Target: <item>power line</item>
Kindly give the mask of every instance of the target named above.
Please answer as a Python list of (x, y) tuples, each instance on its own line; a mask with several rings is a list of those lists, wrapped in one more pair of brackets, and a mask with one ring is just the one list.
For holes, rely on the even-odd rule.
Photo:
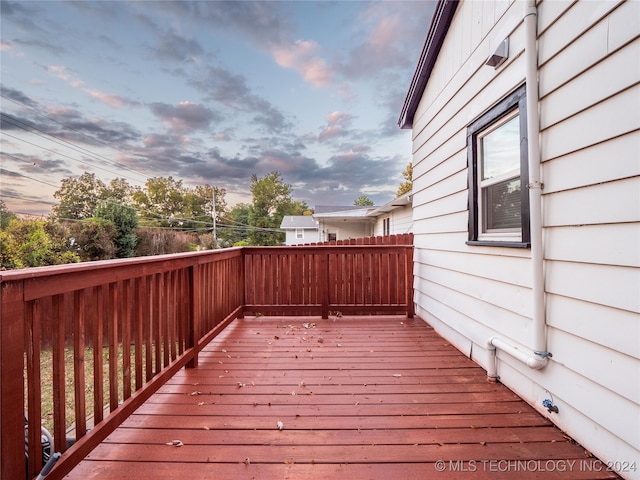
[[(114, 175), (117, 177), (121, 177), (121, 175), (117, 173), (96, 165), (92, 165), (77, 159), (65, 154), (49, 149), (45, 147), (16, 136), (10, 134), (5, 131), (0, 131), (1, 134), (6, 135), (16, 140), (23, 142), (54, 154), (60, 156), (67, 158), (71, 160), (91, 167), (99, 169)], [(130, 177), (125, 177), (137, 182), (139, 181), (134, 179)]]
[(56, 203), (39, 200), (31, 199), (23, 197), (13, 195), (4, 193), (0, 193), (0, 197), (17, 199), (29, 202), (41, 204), (52, 205), (57, 205), (55, 204)]
[[(14, 99), (8, 97), (0, 93), (0, 97), (3, 98), (32, 111), (37, 115), (47, 119), (83, 136), (106, 146), (125, 155), (129, 155), (129, 154), (99, 139), (80, 131), (56, 119), (42, 113), (33, 107), (29, 106)], [(91, 152), (88, 150), (78, 146), (79, 148), (88, 152), (97, 157), (105, 160), (120, 168), (126, 169), (141, 176), (146, 179), (148, 179), (148, 175), (121, 164), (112, 162), (102, 155)], [(73, 145), (76, 145), (66, 139), (60, 139)], [(60, 138), (56, 136), (46, 132), (42, 132), (56, 138)], [(33, 126), (32, 128), (42, 131)], [(20, 120), (15, 119), (23, 124)]]
[(0, 168), (0, 172), (6, 172), (13, 175), (31, 180), (56, 188), (58, 188), (58, 186), (52, 184), (41, 180), (36, 179), (20, 173), (9, 170), (2, 168)]

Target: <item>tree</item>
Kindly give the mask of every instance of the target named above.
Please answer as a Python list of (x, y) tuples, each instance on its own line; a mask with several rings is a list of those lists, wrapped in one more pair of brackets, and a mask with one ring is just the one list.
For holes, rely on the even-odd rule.
[(237, 246), (240, 242), (247, 242), (248, 235), (249, 217), (251, 206), (248, 204), (241, 203), (236, 205), (222, 217), (218, 225), (218, 240), (223, 247)]
[(117, 234), (114, 240), (115, 250), (115, 256), (118, 258), (129, 258), (135, 256), (137, 238), (135, 231), (138, 226), (137, 214), (135, 208), (112, 201), (101, 202), (96, 209), (95, 217), (112, 223)]
[(54, 216), (60, 219), (71, 219), (78, 220), (93, 217), (98, 202), (107, 198), (107, 186), (92, 173), (86, 172), (77, 178), (66, 178), (62, 180), (60, 188), (54, 193), (54, 197), (59, 200), (59, 204), (53, 207), (53, 212)]
[(397, 198), (411, 191), (412, 191), (412, 162), (409, 162), (402, 174), (405, 180), (405, 181), (400, 184), (396, 193), (396, 198)]
[(255, 228), (249, 232), (248, 240), (251, 245), (278, 245), (284, 242), (284, 233), (278, 231), (283, 217), (293, 209), (293, 202), (291, 197), (292, 189), (291, 185), (285, 183), (278, 172), (274, 171), (262, 178), (252, 175), (251, 184), (251, 191), (253, 198), (249, 213), (249, 224)]
[(303, 216), (308, 215), (312, 215), (313, 211), (305, 201), (292, 201), (291, 209), (288, 215)]
[(0, 230), (8, 228), (9, 223), (12, 219), (16, 218), (16, 215), (9, 211), (4, 201), (0, 200)]
[(143, 190), (139, 188), (134, 192), (133, 197), (134, 202), (144, 219), (144, 224), (150, 226), (176, 227), (181, 225), (181, 220), (183, 201), (185, 191), (181, 180), (175, 180), (171, 176), (166, 178), (162, 177), (157, 177), (148, 179)]
[(61, 225), (51, 221), (37, 220), (22, 220), (14, 217), (9, 223), (6, 229), (0, 230), (0, 265), (2, 269), (7, 269), (33, 267), (80, 262), (78, 255), (70, 250), (66, 229)]
[(186, 230), (205, 230), (212, 228), (213, 197), (215, 196), (216, 219), (219, 220), (226, 210), (225, 189), (208, 185), (199, 186), (194, 189), (184, 186), (181, 180), (177, 180), (171, 177), (157, 177), (148, 180), (143, 188), (138, 188), (133, 194), (133, 200), (142, 217), (141, 224), (145, 226), (154, 226), (178, 228)]
[(111, 221), (99, 218), (92, 218), (79, 222), (74, 222), (71, 226), (71, 232), (73, 236), (73, 243), (81, 260), (88, 261), (105, 260), (115, 258), (116, 252), (115, 241), (118, 235), (115, 225)]
[(367, 196), (366, 195), (362, 195), (357, 198), (354, 201), (353, 205), (358, 206), (374, 206), (374, 202)]
[(125, 179), (117, 178), (112, 180), (106, 188), (104, 197), (110, 200), (115, 201), (119, 203), (130, 204), (132, 203), (132, 197), (135, 190)]

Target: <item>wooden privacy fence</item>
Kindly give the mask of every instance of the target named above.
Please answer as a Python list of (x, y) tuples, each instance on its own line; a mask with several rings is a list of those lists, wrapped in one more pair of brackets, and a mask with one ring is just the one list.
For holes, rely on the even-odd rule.
[[(51, 417), (50, 428), (53, 434), (52, 452), (66, 452), (48, 478), (60, 479), (179, 369), (198, 366), (198, 351), (231, 321), (247, 312), (269, 314), (321, 315), (326, 319), (330, 313), (361, 314), (405, 313), (413, 317), (412, 250), (411, 245), (352, 245), (309, 247), (247, 247), (205, 252), (119, 260), (0, 272), (0, 479), (33, 478), (42, 468), (42, 441), (40, 433), (43, 417)], [(77, 442), (67, 450), (66, 433), (72, 423)], [(27, 432), (27, 459), (25, 463), (25, 427)], [(52, 411), (42, 411), (42, 405), (52, 405)], [(88, 422), (94, 425), (89, 433)]]
[(367, 246), (344, 245), (340, 246), (290, 247), (248, 247), (244, 249), (245, 281), (245, 311), (267, 314), (320, 315), (326, 319), (330, 312), (361, 315), (403, 313), (413, 317), (413, 247), (409, 245), (371, 245)]
[(413, 245), (413, 233), (406, 233), (402, 234), (398, 234), (382, 236), (361, 237), (359, 238), (321, 242), (315, 242), (304, 244), (305, 246), (328, 245)]

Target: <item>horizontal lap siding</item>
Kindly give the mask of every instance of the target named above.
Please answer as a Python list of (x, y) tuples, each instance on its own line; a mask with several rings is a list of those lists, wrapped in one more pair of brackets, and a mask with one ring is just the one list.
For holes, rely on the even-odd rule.
[[(640, 390), (638, 378), (640, 287), (640, 174), (640, 130), (639, 2), (539, 2), (538, 7), (541, 142), (547, 314), (549, 347), (555, 357), (543, 372), (534, 372), (505, 355), (499, 355), (499, 372), (504, 381), (539, 408), (546, 388), (565, 412), (553, 419), (599, 455), (612, 460), (637, 457), (640, 444), (637, 433)], [(415, 296), (419, 314), (430, 321), (460, 348), (486, 367), (486, 338), (496, 333), (529, 348), (531, 340), (531, 269), (528, 250), (467, 246), (468, 212), (466, 126), (524, 81), (523, 2), (463, 2), (459, 5), (415, 116), (413, 135), (414, 168)], [(509, 60), (497, 70), (482, 64), (505, 37), (510, 39)], [(595, 445), (589, 432), (596, 428), (602, 436)], [(616, 406), (603, 411), (596, 398)], [(584, 388), (597, 389), (597, 393), (586, 395)]]

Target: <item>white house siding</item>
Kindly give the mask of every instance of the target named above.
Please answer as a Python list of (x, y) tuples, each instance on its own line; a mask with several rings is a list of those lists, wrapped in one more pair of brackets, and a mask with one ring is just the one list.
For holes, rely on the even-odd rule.
[(301, 231), (304, 237), (300, 238), (296, 238), (296, 229), (286, 229), (286, 236), (285, 245), (296, 245), (315, 242), (318, 242), (318, 231), (310, 229), (298, 229), (299, 233)]
[(390, 218), (390, 235), (413, 233), (413, 211), (411, 205), (401, 207), (381, 215), (377, 217), (374, 229), (374, 236), (384, 236), (383, 219)]
[[(603, 461), (637, 461), (640, 457), (640, 214), (640, 39), (640, 2), (586, 1), (570, 2), (544, 0), (538, 4), (540, 110), (546, 298), (548, 349), (554, 356), (542, 371), (532, 370), (502, 352), (498, 351), (498, 373), (504, 382)], [(413, 121), (415, 284), (417, 312), (459, 348), (486, 368), (489, 363), (486, 341), (494, 333), (530, 350), (532, 337), (531, 267), (529, 250), (498, 247), (467, 246), (468, 212), (466, 126), (524, 82), (524, 2), (483, 0), (460, 3)], [(496, 70), (482, 64), (507, 35), (510, 39), (509, 60)], [(560, 412), (549, 415), (540, 402), (551, 395)], [(626, 478), (640, 478), (640, 463), (636, 471), (619, 472)]]

